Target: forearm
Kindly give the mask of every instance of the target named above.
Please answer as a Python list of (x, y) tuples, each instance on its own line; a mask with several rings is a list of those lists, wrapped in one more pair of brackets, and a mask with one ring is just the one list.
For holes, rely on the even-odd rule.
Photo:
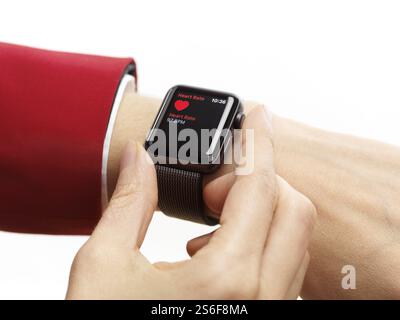
[[(309, 197), (317, 207), (319, 217), (311, 248), (312, 259), (304, 290), (304, 297), (335, 298), (339, 297), (380, 298), (400, 298), (400, 148), (374, 141), (324, 131), (274, 116), (275, 163), (278, 173), (297, 189)], [(357, 290), (344, 290), (341, 286), (342, 277), (341, 270), (344, 265), (352, 265), (356, 268), (357, 282)]]

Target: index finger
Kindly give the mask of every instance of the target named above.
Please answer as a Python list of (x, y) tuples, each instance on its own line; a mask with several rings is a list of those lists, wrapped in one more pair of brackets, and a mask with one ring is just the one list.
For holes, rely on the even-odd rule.
[(271, 222), (276, 201), (276, 178), (273, 163), (272, 133), (270, 120), (263, 106), (258, 106), (251, 111), (245, 121), (243, 129), (245, 136), (243, 147), (247, 164), (253, 163), (252, 170), (243, 175), (237, 175), (234, 183), (227, 196), (221, 215), (220, 222), (221, 226), (214, 234), (207, 246), (210, 250), (215, 249), (241, 256), (253, 253), (261, 257)]

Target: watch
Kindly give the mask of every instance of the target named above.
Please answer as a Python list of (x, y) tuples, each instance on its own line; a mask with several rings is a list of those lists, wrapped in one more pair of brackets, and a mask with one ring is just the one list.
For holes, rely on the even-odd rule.
[(222, 164), (233, 138), (233, 129), (240, 129), (244, 119), (243, 108), (239, 98), (235, 94), (181, 85), (176, 85), (169, 90), (163, 100), (160, 108), (152, 126), (146, 138), (145, 147), (155, 164), (157, 175), (158, 197), (158, 205), (161, 211), (169, 216), (204, 224), (214, 225), (220, 221), (203, 203), (203, 175), (215, 172)]

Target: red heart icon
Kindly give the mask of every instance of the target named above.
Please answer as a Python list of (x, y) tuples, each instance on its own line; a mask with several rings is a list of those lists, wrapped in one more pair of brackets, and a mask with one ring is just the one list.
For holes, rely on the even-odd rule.
[(181, 100), (177, 100), (174, 105), (176, 109), (176, 110), (181, 111), (185, 109), (189, 106), (189, 101)]

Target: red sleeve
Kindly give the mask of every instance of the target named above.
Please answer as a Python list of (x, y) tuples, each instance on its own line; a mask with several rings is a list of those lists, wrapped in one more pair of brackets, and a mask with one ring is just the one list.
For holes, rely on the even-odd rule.
[(48, 51), (13, 45), (0, 43), (0, 229), (19, 232), (59, 234), (89, 234), (101, 215), (101, 168), (103, 143), (111, 109), (118, 86), (123, 75), (128, 72), (135, 75), (135, 68), (133, 60), (129, 58), (116, 58)]

